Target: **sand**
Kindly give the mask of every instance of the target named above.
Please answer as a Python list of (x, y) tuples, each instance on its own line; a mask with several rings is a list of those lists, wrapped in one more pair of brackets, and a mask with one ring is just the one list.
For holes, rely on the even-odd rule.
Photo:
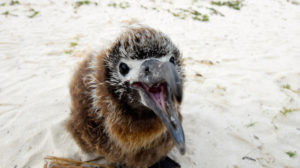
[[(89, 4), (75, 8), (75, 1), (48, 1), (20, 0), (20, 4), (9, 5), (9, 1), (2, 1), (5, 5), (0, 6), (0, 68), (0, 168), (39, 168), (43, 166), (45, 156), (50, 155), (84, 160), (90, 157), (81, 152), (64, 128), (64, 124), (69, 114), (70, 98), (68, 92), (68, 84), (77, 63), (81, 61), (84, 54), (92, 51), (97, 52), (112, 42), (116, 36), (129, 24), (139, 23), (151, 26), (168, 34), (182, 52), (186, 65), (185, 70), (187, 75), (182, 112), (184, 119), (183, 125), (186, 137), (187, 153), (182, 157), (176, 149), (169, 152), (171, 156), (181, 163), (183, 168), (215, 168), (276, 167), (295, 168), (300, 167), (300, 24), (300, 2), (296, 0), (245, 0), (241, 9), (237, 10), (228, 7), (211, 5), (209, 0), (201, 1), (129, 1), (120, 5), (120, 0), (115, 4), (110, 1), (93, 1)], [(189, 16), (183, 20), (174, 16), (168, 11), (181, 11), (175, 8), (193, 9), (208, 14), (209, 21), (204, 22), (193, 19)], [(209, 8), (214, 8), (225, 16), (213, 14)]]

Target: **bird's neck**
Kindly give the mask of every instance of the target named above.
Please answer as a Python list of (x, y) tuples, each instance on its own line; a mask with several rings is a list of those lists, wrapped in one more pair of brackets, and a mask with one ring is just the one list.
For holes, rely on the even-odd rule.
[(123, 105), (117, 102), (111, 101), (106, 105), (107, 111), (105, 115), (105, 121), (106, 131), (114, 141), (118, 143), (120, 147), (125, 148), (128, 152), (137, 151), (142, 148), (146, 148), (152, 143), (153, 143), (162, 136), (165, 136), (166, 131), (165, 127), (160, 120), (150, 109), (140, 106), (136, 106), (134, 107), (126, 105)]

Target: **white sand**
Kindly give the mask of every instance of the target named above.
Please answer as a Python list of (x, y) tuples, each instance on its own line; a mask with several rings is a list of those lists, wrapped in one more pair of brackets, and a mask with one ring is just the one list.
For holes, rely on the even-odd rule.
[[(0, 168), (42, 168), (44, 156), (51, 155), (80, 159), (85, 158), (64, 128), (64, 123), (69, 114), (69, 105), (68, 84), (76, 63), (81, 60), (80, 53), (101, 49), (114, 39), (123, 26), (131, 22), (138, 22), (159, 29), (168, 34), (181, 50), (185, 58), (187, 78), (184, 101), (182, 109), (187, 148), (187, 154), (181, 157), (176, 149), (169, 153), (180, 162), (183, 168), (214, 168), (275, 167), (296, 168), (300, 166), (300, 6), (284, 0), (246, 0), (243, 8), (239, 11), (224, 7), (213, 6), (207, 1), (192, 2), (152, 1), (140, 1), (136, 3), (129, 1), (130, 7), (126, 9), (108, 7), (109, 1), (99, 1), (97, 5), (83, 5), (74, 13), (73, 1), (24, 1), (20, 0), (22, 4), (13, 6), (0, 6), (0, 13), (7, 11), (18, 16), (8, 16), (0, 15)], [(201, 12), (208, 12), (206, 7), (214, 7), (226, 16), (210, 15), (210, 22), (199, 22), (189, 18), (182, 20), (171, 15), (166, 9), (173, 10), (178, 7), (187, 8), (191, 6)], [(73, 54), (64, 54), (71, 42), (77, 42), (78, 46), (74, 47)], [(39, 14), (32, 18), (28, 18), (30, 8), (37, 10)], [(160, 11), (141, 9), (141, 5), (155, 7)], [(284, 107), (293, 111), (284, 115), (280, 112)], [(295, 152), (295, 157), (289, 157), (286, 152)], [(290, 89), (285, 89), (281, 86), (289, 83)], [(245, 155), (256, 160), (242, 159)], [(202, 63), (210, 60), (214, 65)], [(199, 78), (196, 73), (203, 74)]]

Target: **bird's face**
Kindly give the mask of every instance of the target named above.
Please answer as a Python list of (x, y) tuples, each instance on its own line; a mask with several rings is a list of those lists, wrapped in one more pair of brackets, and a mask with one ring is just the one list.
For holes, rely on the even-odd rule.
[(124, 33), (114, 44), (107, 56), (106, 64), (107, 66), (107, 82), (112, 93), (119, 100), (125, 102), (129, 105), (135, 106), (139, 104), (152, 110), (165, 126), (170, 134), (172, 136), (177, 147), (182, 154), (185, 152), (185, 142), (183, 130), (179, 119), (176, 104), (180, 104), (182, 99), (182, 81), (183, 75), (181, 67), (181, 60), (179, 51), (167, 36), (150, 28), (137, 28), (135, 29), (131, 29)]

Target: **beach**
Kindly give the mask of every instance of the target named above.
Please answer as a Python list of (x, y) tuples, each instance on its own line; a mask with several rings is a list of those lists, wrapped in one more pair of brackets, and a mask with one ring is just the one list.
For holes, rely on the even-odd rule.
[(182, 156), (175, 148), (168, 154), (185, 168), (271, 168), (300, 168), (300, 0), (263, 0), (257, 1), (245, 0), (236, 6), (208, 1), (173, 1), (169, 0), (159, 1), (62, 1), (54, 0), (44, 1), (19, 1), (3, 1), (4, 5), (0, 5), (0, 168), (42, 168), (45, 156), (55, 156), (81, 160), (93, 159), (91, 155), (83, 153), (66, 130), (64, 126), (70, 112), (69, 83), (78, 63), (91, 53), (97, 53), (106, 48), (129, 26), (139, 24), (150, 26), (167, 34), (181, 51), (184, 61), (186, 77), (184, 87), (184, 97), (181, 109), (187, 149), (186, 154)]

